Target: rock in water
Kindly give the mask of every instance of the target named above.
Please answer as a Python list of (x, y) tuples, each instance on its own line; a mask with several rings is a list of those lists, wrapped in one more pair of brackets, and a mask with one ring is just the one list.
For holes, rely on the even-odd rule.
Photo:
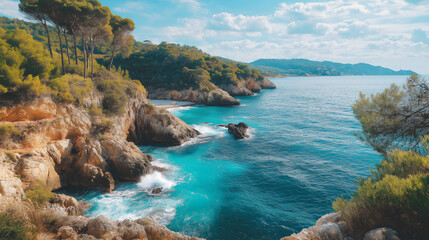
[(240, 124), (235, 124), (231, 123), (226, 126), (228, 128), (228, 132), (234, 136), (236, 140), (237, 139), (241, 139), (248, 138), (249, 136), (247, 133), (248, 125), (242, 122), (238, 123)]
[(151, 194), (157, 195), (161, 193), (162, 193), (163, 188), (162, 187), (159, 187), (152, 189)]

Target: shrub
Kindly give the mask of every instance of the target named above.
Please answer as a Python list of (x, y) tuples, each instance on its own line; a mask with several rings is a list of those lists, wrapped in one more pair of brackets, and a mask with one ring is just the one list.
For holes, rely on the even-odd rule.
[(0, 123), (0, 142), (2, 142), (19, 134), (19, 132), (12, 123)]
[(429, 157), (421, 155), (411, 151), (394, 150), (388, 153), (388, 158), (384, 160), (378, 165), (376, 170), (372, 171), (373, 176), (359, 181), (359, 186), (357, 191), (351, 199), (347, 200), (342, 197), (338, 198), (333, 204), (334, 210), (340, 212), (344, 220), (348, 223), (351, 228), (346, 231), (356, 238), (362, 238), (366, 232), (375, 228), (384, 227), (389, 227), (397, 230), (400, 236), (409, 236), (410, 239), (425, 239), (429, 234), (429, 204), (428, 200), (429, 194)]
[(29, 239), (26, 234), (26, 228), (24, 224), (19, 220), (15, 218), (9, 213), (1, 213), (0, 216), (0, 239), (5, 240), (24, 240)]
[(30, 189), (25, 191), (26, 196), (32, 203), (37, 204), (43, 204), (48, 202), (52, 199), (54, 195), (46, 184), (39, 180), (32, 185)]
[(108, 131), (113, 125), (114, 123), (115, 122), (103, 116), (101, 116), (98, 120), (93, 123), (96, 128), (97, 132), (98, 133), (102, 133)]
[(124, 111), (124, 106), (126, 103), (127, 99), (124, 94), (124, 93), (120, 91), (111, 90), (107, 92), (106, 92), (103, 98), (102, 104), (103, 108), (108, 115), (115, 115), (122, 114)]
[(10, 160), (11, 161), (15, 162), (17, 158), (15, 153), (11, 151), (4, 151), (4, 152), (8, 157)]
[(65, 75), (54, 79), (49, 82), (49, 86), (53, 91), (59, 101), (71, 103), (73, 102), (78, 104), (82, 104), (84, 98), (88, 96), (93, 90), (93, 86), (92, 81), (88, 78), (84, 78), (80, 76), (76, 75), (67, 74)]

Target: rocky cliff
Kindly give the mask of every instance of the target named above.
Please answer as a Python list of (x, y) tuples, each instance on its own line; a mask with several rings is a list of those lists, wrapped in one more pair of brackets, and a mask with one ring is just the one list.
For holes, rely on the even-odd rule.
[(231, 106), (241, 104), (232, 96), (250, 96), (254, 94), (254, 92), (259, 92), (263, 89), (269, 89), (276, 88), (275, 84), (265, 78), (261, 80), (257, 80), (250, 78), (248, 79), (239, 80), (233, 84), (220, 84), (214, 89), (209, 90), (207, 89), (199, 89), (175, 90), (171, 90), (160, 88), (148, 88), (149, 96), (152, 99), (172, 100), (193, 102), (197, 104), (202, 104), (214, 106)]
[[(144, 94), (138, 93), (133, 97), (128, 99), (123, 113), (115, 116), (108, 116), (91, 111), (90, 109), (101, 105), (103, 96), (96, 92), (84, 101), (83, 106), (79, 106), (54, 102), (50, 97), (46, 97), (13, 105), (3, 106), (0, 111), (2, 118), (1, 124), (13, 125), (16, 130), (15, 136), (0, 140), (0, 200), (1, 204), (21, 202), (25, 197), (25, 190), (29, 189), (36, 181), (47, 185), (50, 190), (54, 190), (70, 186), (95, 187), (110, 191), (114, 189), (117, 182), (122, 181), (138, 181), (140, 177), (153, 171), (151, 156), (143, 153), (135, 144), (143, 143), (150, 144), (178, 145), (198, 135), (198, 132), (167, 111), (158, 109), (149, 104)], [(155, 230), (162, 227), (152, 222), (147, 227), (148, 232), (133, 238), (127, 236), (123, 239), (163, 239), (165, 238), (150, 237), (146, 234), (157, 234)], [(73, 236), (83, 232), (57, 227), (58, 234), (72, 234), (71, 239), (81, 239)], [(109, 220), (114, 225), (129, 226), (140, 228), (133, 222), (114, 222)], [(90, 230), (91, 219), (81, 216), (87, 223), (85, 233)], [(108, 229), (104, 233), (113, 232), (119, 236), (124, 233)], [(161, 234), (175, 236), (175, 234), (164, 229)], [(102, 235), (90, 233), (91, 236), (99, 237)], [(176, 239), (192, 239), (188, 237), (180, 238), (172, 237)], [(66, 205), (59, 208), (65, 209)], [(96, 227), (100, 223), (94, 223)], [(94, 239), (87, 237), (83, 239)], [(151, 229), (156, 233), (151, 233)]]

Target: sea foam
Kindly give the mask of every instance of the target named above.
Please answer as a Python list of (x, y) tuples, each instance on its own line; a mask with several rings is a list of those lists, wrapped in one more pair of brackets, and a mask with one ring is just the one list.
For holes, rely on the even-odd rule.
[(170, 189), (176, 185), (177, 184), (173, 181), (168, 179), (161, 173), (156, 171), (151, 174), (146, 175), (142, 177), (140, 181), (137, 185), (142, 189), (145, 191), (148, 191), (154, 188), (161, 187), (164, 189)]

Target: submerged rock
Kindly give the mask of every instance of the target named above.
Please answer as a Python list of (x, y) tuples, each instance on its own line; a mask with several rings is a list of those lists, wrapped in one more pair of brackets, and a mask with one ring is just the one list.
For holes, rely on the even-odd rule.
[(242, 122), (238, 123), (240, 124), (235, 124), (231, 123), (225, 126), (228, 128), (228, 132), (234, 136), (236, 140), (237, 139), (241, 139), (248, 138), (249, 136), (247, 133), (248, 125)]

